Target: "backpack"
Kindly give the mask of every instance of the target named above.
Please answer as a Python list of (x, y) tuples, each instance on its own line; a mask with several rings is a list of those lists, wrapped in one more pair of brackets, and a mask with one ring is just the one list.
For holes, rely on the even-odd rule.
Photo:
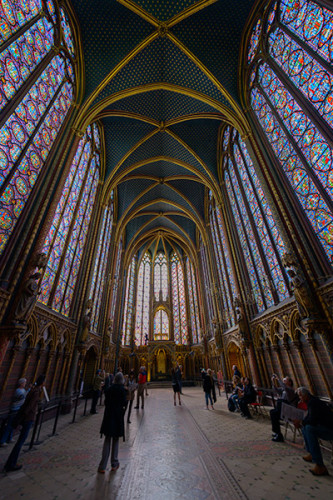
[(231, 397), (228, 400), (228, 410), (231, 412), (235, 412), (236, 409), (235, 406), (234, 402)]

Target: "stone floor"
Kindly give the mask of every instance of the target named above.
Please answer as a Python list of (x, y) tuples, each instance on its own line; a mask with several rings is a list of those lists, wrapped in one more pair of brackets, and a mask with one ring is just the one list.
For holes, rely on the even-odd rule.
[[(27, 500), (72, 499), (166, 500), (181, 499), (201, 500), (224, 499), (276, 500), (289, 499), (324, 499), (333, 498), (333, 467), (329, 462), (329, 455), (324, 456), (331, 474), (327, 477), (315, 478), (309, 472), (310, 465), (302, 460), (303, 450), (300, 438), (295, 443), (272, 443), (269, 419), (260, 418), (249, 421), (228, 412), (224, 395), (218, 398), (214, 411), (205, 409), (203, 391), (198, 388), (185, 388), (181, 406), (173, 407), (171, 389), (151, 389), (144, 410), (133, 410), (132, 423), (126, 427), (126, 441), (120, 444), (120, 469), (114, 473), (109, 470), (103, 475), (97, 473), (103, 441), (98, 437), (103, 411), (101, 406), (98, 415), (81, 416), (82, 408), (78, 413), (77, 422), (71, 425), (69, 415), (61, 417), (58, 436), (48, 438), (47, 433), (52, 429), (51, 424), (43, 426), (41, 437), (44, 442), (31, 451), (22, 453), (19, 460), (24, 468), (16, 473), (0, 474), (0, 499), (23, 499)], [(1, 469), (10, 450), (10, 446), (0, 449)]]

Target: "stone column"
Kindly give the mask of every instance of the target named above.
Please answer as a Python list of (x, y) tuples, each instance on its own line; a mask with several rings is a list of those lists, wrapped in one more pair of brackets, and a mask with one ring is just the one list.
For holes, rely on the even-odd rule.
[(314, 338), (308, 338), (308, 343), (310, 344), (312, 352), (315, 358), (318, 367), (320, 371), (321, 375), (323, 381), (328, 395), (331, 400), (333, 400), (333, 396), (331, 388), (326, 377), (325, 373), (321, 364), (321, 362), (316, 349), (316, 342)]
[(302, 350), (302, 346), (300, 341), (294, 341), (293, 344), (297, 350), (303, 369), (306, 376), (306, 377), (310, 392), (313, 394), (315, 393), (315, 390), (312, 379), (305, 360), (304, 358), (304, 354)]

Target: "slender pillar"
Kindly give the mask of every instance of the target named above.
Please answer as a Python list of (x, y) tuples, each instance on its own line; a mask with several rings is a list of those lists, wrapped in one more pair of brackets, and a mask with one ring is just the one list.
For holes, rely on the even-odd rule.
[(70, 357), (70, 353), (67, 351), (65, 351), (64, 355), (63, 353), (64, 358), (63, 363), (61, 370), (61, 372), (58, 389), (60, 394), (63, 394), (65, 391), (65, 387), (63, 386), (63, 382), (65, 374), (67, 370), (68, 361)]
[(41, 358), (45, 351), (45, 349), (40, 349), (38, 352), (38, 357), (34, 374), (33, 379), (33, 383), (36, 380), (41, 360)]
[(287, 353), (288, 358), (290, 366), (292, 371), (293, 379), (296, 385), (299, 386), (300, 384), (299, 379), (297, 375), (293, 359), (292, 358), (290, 350), (290, 347), (287, 341), (285, 341), (283, 345)]
[(318, 367), (320, 371), (321, 375), (323, 381), (328, 395), (331, 400), (333, 400), (333, 396), (332, 391), (329, 384), (324, 371), (319, 357), (316, 348), (316, 342), (314, 338), (308, 338), (308, 343), (310, 344), (312, 352), (315, 358)]
[(50, 396), (51, 398), (53, 393), (55, 382), (57, 379), (57, 375), (59, 364), (61, 357), (61, 351), (57, 351), (56, 362), (55, 369), (54, 373), (50, 390)]
[(11, 372), (15, 362), (17, 354), (21, 349), (21, 347), (19, 346), (14, 346), (12, 350), (12, 354), (10, 364), (8, 369), (4, 380), (2, 386), (0, 390), (0, 398), (4, 392), (5, 392), (8, 380), (11, 374)]
[[(55, 352), (54, 350), (50, 350), (49, 353), (46, 367), (45, 372), (45, 381), (47, 381), (49, 374), (50, 369), (53, 358), (54, 358)], [(51, 396), (51, 391), (50, 394)]]
[(315, 391), (315, 390), (313, 382), (309, 371), (306, 362), (304, 358), (304, 354), (302, 350), (302, 346), (300, 341), (294, 341), (293, 343), (297, 350), (303, 369), (306, 376), (307, 382), (310, 390), (314, 395)]
[(274, 352), (276, 353), (276, 357), (278, 361), (278, 363), (280, 370), (281, 377), (285, 376), (284, 375), (284, 371), (285, 371), (282, 363), (280, 349), (279, 345), (275, 344), (274, 343), (273, 348)]
[(24, 365), (21, 373), (21, 377), (19, 378), (25, 378), (26, 373), (30, 362), (31, 356), (34, 350), (34, 348), (33, 347), (29, 347), (26, 349), (26, 353)]
[(258, 354), (258, 358), (260, 361), (264, 376), (266, 385), (268, 386), (272, 385), (270, 383), (270, 378), (268, 373), (267, 370), (266, 361), (265, 363), (263, 348), (261, 347), (257, 350)]

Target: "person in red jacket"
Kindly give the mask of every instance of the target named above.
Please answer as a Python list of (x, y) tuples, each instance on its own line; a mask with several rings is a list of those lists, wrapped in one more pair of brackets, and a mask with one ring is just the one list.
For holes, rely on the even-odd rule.
[(145, 371), (145, 367), (141, 366), (139, 371), (138, 380), (138, 387), (136, 405), (135, 409), (139, 409), (140, 396), (142, 400), (141, 408), (144, 409), (144, 393), (145, 385), (147, 381), (147, 376)]

